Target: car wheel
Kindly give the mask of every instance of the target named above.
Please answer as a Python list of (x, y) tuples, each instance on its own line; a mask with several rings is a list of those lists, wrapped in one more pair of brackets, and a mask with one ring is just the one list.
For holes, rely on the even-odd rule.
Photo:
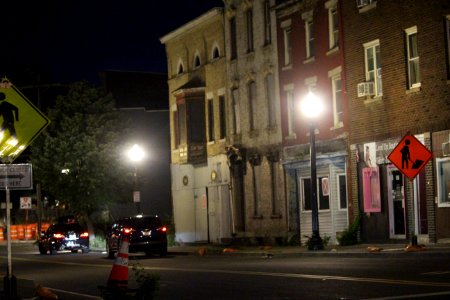
[(167, 247), (165, 246), (164, 248), (163, 246), (160, 250), (159, 254), (161, 257), (165, 257), (167, 254)]
[(82, 253), (88, 253), (90, 251), (89, 248), (82, 248), (81, 251), (82, 249)]
[(78, 249), (72, 249), (71, 252), (73, 253), (77, 253), (78, 251)]
[(50, 254), (50, 255), (54, 255), (57, 254), (57, 250), (55, 249), (50, 248), (49, 250)]
[(115, 255), (115, 252), (111, 250), (107, 242), (106, 247), (106, 251), (108, 254), (108, 259), (113, 259)]
[(45, 249), (43, 245), (39, 244), (39, 253), (43, 255), (47, 254), (47, 249)]

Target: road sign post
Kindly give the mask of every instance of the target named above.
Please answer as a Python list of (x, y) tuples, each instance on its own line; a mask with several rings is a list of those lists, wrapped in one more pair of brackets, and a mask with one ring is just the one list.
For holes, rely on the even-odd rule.
[[(50, 120), (36, 107), (7, 79), (3, 78), (0, 83), (0, 162), (11, 164), (49, 124)], [(4, 282), (4, 286), (5, 296), (9, 299), (15, 298), (17, 295), (15, 278), (12, 273), (11, 242), (10, 227), (11, 223), (10, 208), (10, 189), (33, 189), (32, 180), (31, 165), (0, 165), (0, 189), (5, 189), (6, 197), (6, 215), (8, 264), (7, 273)]]
[(418, 175), (423, 168), (429, 161), (432, 157), (432, 152), (425, 147), (414, 135), (406, 134), (389, 155), (388, 158), (405, 176), (412, 180)]

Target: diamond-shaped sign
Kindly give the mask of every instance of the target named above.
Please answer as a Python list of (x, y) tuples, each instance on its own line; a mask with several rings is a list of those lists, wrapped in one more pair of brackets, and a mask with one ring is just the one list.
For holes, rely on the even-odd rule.
[(402, 173), (410, 179), (414, 179), (417, 175), (428, 162), (432, 157), (432, 152), (425, 147), (415, 136), (408, 134), (407, 133), (389, 155), (388, 158)]
[(0, 85), (0, 160), (10, 163), (20, 155), (28, 146), (49, 124), (50, 120), (36, 107), (13, 85), (7, 79), (3, 79)]

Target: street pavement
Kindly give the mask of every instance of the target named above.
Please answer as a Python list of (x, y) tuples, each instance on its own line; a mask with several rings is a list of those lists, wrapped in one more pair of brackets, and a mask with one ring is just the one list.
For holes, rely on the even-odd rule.
[[(181, 245), (170, 247), (168, 255), (195, 255), (204, 256), (217, 255), (240, 256), (253, 256), (270, 258), (277, 257), (327, 256), (337, 258), (348, 257), (393, 256), (405, 256), (414, 255), (421, 256), (425, 255), (446, 256), (450, 256), (450, 242), (415, 246), (404, 244), (360, 244), (349, 246), (327, 245), (324, 250), (310, 251), (304, 246), (220, 246), (200, 244)], [(34, 281), (17, 278), (17, 288), (19, 299), (26, 300), (33, 299), (36, 287)], [(69, 300), (79, 300), (83, 299), (88, 300), (98, 300), (103, 298), (97, 297), (89, 297), (85, 295), (58, 290), (52, 290), (58, 295), (58, 299)], [(3, 286), (0, 289), (0, 300), (4, 298), (2, 294)], [(92, 249), (92, 251), (104, 251), (104, 249)], [(21, 241), (21, 243), (33, 243), (29, 242)], [(0, 246), (4, 245), (4, 242), (0, 242)]]

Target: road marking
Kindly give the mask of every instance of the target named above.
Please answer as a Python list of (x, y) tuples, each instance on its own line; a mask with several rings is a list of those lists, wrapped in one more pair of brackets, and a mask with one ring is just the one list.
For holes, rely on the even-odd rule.
[(438, 275), (449, 274), (450, 272), (450, 271), (434, 271), (436, 272), (431, 272), (423, 273), (420, 275)]
[(91, 295), (74, 292), (58, 289), (53, 288), (49, 287), (47, 287), (53, 291), (62, 293), (71, 294), (71, 295), (80, 296), (84, 298), (82, 299), (90, 299), (97, 300), (101, 300), (103, 299), (102, 297), (94, 296)]
[(445, 292), (427, 293), (421, 294), (417, 294), (398, 296), (393, 296), (378, 298), (372, 298), (362, 299), (365, 300), (383, 300), (402, 299), (410, 299), (415, 298), (430, 297), (446, 295), (450, 295), (450, 291)]
[[(239, 271), (215, 269), (190, 269), (180, 268), (158, 267), (144, 267), (142, 268), (146, 270), (159, 271), (193, 272), (200, 273), (218, 273), (238, 275), (266, 276), (292, 278), (298, 278), (316, 280), (325, 280), (346, 281), (363, 282), (387, 284), (398, 285), (424, 286), (443, 287), (450, 287), (450, 283), (444, 282), (431, 282), (423, 281), (401, 280), (377, 278), (353, 277), (340, 276), (318, 275), (307, 274), (285, 273), (262, 272), (256, 271)], [(75, 265), (82, 266), (111, 268), (112, 264), (92, 264), (68, 262), (52, 261), (43, 261), (39, 259), (22, 258), (14, 257), (13, 260), (30, 261), (34, 261), (42, 263), (69, 265)], [(0, 257), (5, 258), (7, 257), (0, 256)]]
[(436, 282), (416, 281), (406, 280), (384, 279), (372, 278), (339, 276), (319, 275), (304, 274), (286, 273), (259, 272), (255, 271), (243, 271), (221, 270), (195, 269), (169, 268), (161, 267), (142, 267), (147, 270), (162, 271), (173, 271), (194, 272), (215, 273), (219, 273), (239, 275), (269, 276), (275, 277), (298, 278), (320, 280), (350, 281), (360, 282), (379, 283), (398, 285), (398, 284), (405, 285), (423, 286), (446, 287), (450, 287), (450, 283), (444, 282)]

